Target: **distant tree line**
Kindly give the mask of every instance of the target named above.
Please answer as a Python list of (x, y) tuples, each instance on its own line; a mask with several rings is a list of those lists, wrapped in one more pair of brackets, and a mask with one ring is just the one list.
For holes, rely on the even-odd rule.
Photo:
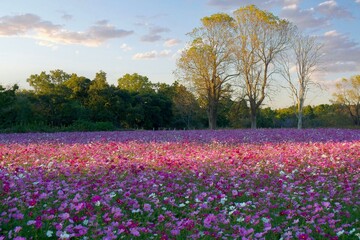
[[(75, 74), (69, 74), (61, 70), (53, 70), (48, 73), (44, 72), (30, 76), (27, 81), (32, 88), (31, 90), (22, 90), (16, 85), (6, 88), (0, 85), (0, 128), (2, 132), (51, 131), (76, 131), (136, 129), (202, 129), (209, 128), (207, 109), (202, 98), (197, 97), (184, 86), (177, 81), (170, 85), (165, 83), (151, 83), (147, 77), (136, 74), (126, 74), (118, 79), (117, 86), (107, 84), (106, 72), (100, 71), (91, 79)], [(346, 105), (357, 90), (353, 88), (346, 90), (343, 86), (350, 81), (343, 80), (343, 84), (338, 86), (345, 95), (341, 95), (339, 91), (331, 105), (305, 106), (303, 112), (303, 121), (304, 127), (346, 127), (359, 125), (360, 106), (359, 101)], [(251, 128), (250, 109), (246, 100), (235, 100), (229, 94), (219, 100), (217, 124), (218, 128)], [(256, 114), (257, 126), (263, 128), (274, 128), (293, 127), (297, 126), (296, 106), (282, 109), (259, 108)], [(353, 77), (353, 83), (357, 79), (360, 77)]]

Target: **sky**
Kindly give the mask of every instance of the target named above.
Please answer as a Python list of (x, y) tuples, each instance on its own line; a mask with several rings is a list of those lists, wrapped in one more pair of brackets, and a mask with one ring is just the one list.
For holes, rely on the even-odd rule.
[[(52, 70), (59, 69), (93, 79), (96, 73), (101, 70), (107, 73), (107, 79), (110, 84), (117, 85), (117, 79), (128, 73), (136, 73), (148, 77), (151, 82), (164, 82), (170, 84), (177, 80), (173, 73), (176, 69), (176, 62), (182, 50), (191, 40), (187, 34), (200, 25), (200, 18), (221, 12), (230, 14), (237, 9), (253, 3), (260, 9), (269, 11), (280, 17), (293, 23), (306, 34), (316, 36), (323, 44), (324, 56), (321, 61), (322, 71), (313, 75), (314, 80), (321, 83), (322, 88), (310, 91), (305, 104), (314, 105), (329, 103), (337, 81), (360, 73), (360, 0), (252, 0), (136, 0), (132, 1), (118, 0), (10, 0), (0, 0), (0, 85), (7, 86), (17, 84), (22, 88), (30, 88), (26, 81), (30, 75)], [(284, 89), (278, 88), (264, 104), (273, 108), (287, 107), (293, 102)], [(275, 81), (282, 82), (281, 78)]]

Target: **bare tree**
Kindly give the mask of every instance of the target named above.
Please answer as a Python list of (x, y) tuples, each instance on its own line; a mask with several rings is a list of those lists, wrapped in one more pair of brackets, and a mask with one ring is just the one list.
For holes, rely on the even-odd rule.
[(219, 101), (229, 89), (229, 84), (227, 83), (234, 75), (230, 73), (232, 52), (229, 46), (232, 39), (233, 25), (233, 20), (229, 15), (220, 13), (205, 17), (201, 19), (202, 24), (200, 28), (196, 28), (188, 35), (193, 39), (189, 47), (183, 51), (181, 56), (177, 63), (178, 71), (182, 79), (192, 84), (197, 96), (204, 101), (206, 106), (210, 129), (215, 129), (217, 120)]
[(317, 41), (316, 37), (306, 36), (296, 31), (290, 43), (290, 48), (288, 52), (284, 54), (280, 62), (279, 63), (282, 67), (280, 72), (288, 84), (286, 87), (289, 91), (294, 101), (296, 108), (296, 114), (298, 121), (297, 128), (302, 130), (303, 124), (303, 113), (304, 103), (306, 99), (307, 92), (314, 87), (321, 87), (318, 83), (311, 78), (312, 74), (319, 69), (320, 60), (322, 55), (321, 48), (322, 50), (322, 45)]
[(354, 76), (349, 79), (343, 78), (341, 82), (337, 84), (336, 85), (337, 91), (333, 94), (335, 98), (334, 102), (339, 104), (345, 107), (350, 115), (355, 125), (360, 126), (360, 75), (355, 75), (357, 76)]
[(241, 8), (234, 12), (234, 16), (236, 24), (236, 32), (233, 50), (236, 61), (235, 67), (239, 74), (239, 84), (244, 89), (245, 95), (245, 99), (249, 102), (250, 108), (251, 128), (256, 128), (256, 118), (257, 112), (264, 100), (267, 94), (269, 86), (269, 81), (271, 76), (276, 70), (275, 61), (286, 48), (289, 40), (292, 27), (286, 20), (282, 20), (268, 12), (260, 10), (253, 5)]

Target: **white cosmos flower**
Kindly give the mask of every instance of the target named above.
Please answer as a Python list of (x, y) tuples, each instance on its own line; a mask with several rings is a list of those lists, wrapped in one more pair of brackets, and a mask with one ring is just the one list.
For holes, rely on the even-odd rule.
[(237, 221), (238, 222), (243, 222), (245, 219), (243, 217), (237, 218), (236, 222)]
[(60, 239), (66, 239), (70, 238), (70, 235), (65, 231), (66, 232), (62, 232), (60, 236)]
[(53, 231), (48, 230), (46, 233), (47, 237), (52, 237), (53, 233)]

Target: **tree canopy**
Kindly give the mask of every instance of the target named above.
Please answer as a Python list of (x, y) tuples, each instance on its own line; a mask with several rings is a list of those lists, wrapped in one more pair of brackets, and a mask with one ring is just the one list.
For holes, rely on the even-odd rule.
[(229, 92), (230, 86), (228, 83), (234, 75), (231, 71), (231, 50), (229, 46), (232, 40), (233, 20), (228, 14), (215, 14), (201, 19), (202, 25), (192, 31), (189, 35), (192, 39), (190, 46), (182, 54), (177, 64), (182, 79), (190, 83), (195, 90), (196, 94), (203, 100), (206, 107), (210, 129), (216, 129), (219, 102), (224, 95)]
[(353, 121), (354, 125), (360, 126), (360, 75), (355, 75), (349, 79), (345, 78), (342, 79), (341, 82), (337, 83), (336, 86), (337, 91), (334, 94), (334, 98), (335, 98), (334, 102), (339, 104), (345, 108), (346, 108)]

